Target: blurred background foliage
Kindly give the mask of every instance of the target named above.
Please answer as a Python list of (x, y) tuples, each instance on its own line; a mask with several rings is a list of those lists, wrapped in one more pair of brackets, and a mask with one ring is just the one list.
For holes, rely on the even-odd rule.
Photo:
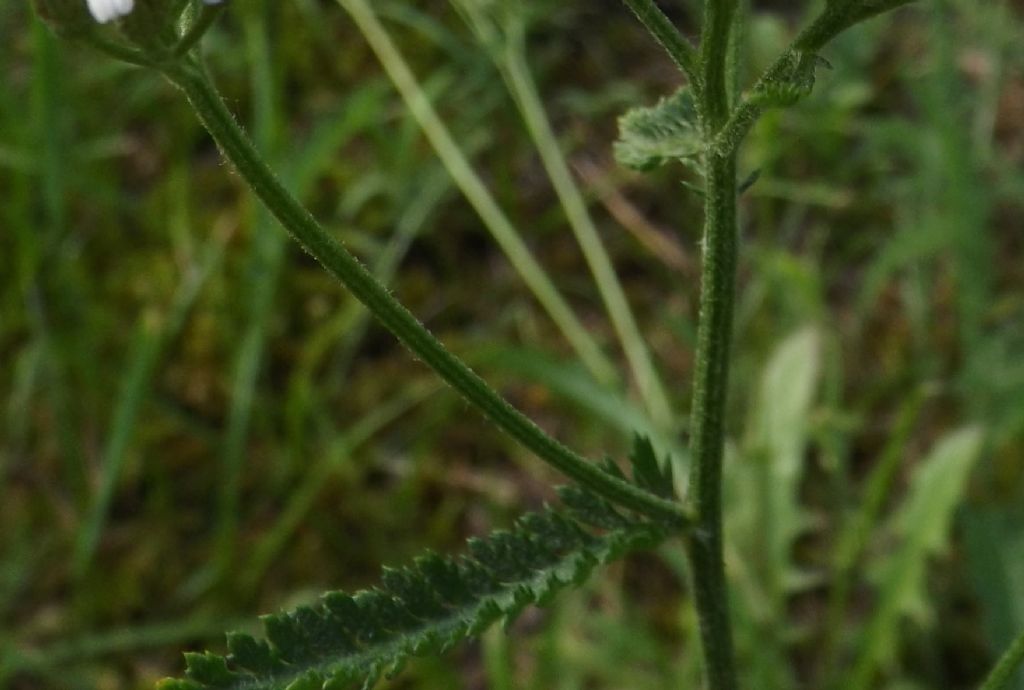
[[(33, 19), (24, 1), (0, 4), (0, 622), (0, 685), (7, 688), (130, 689), (179, 671), (181, 650), (220, 645), (225, 628), (254, 628), (257, 614), (309, 600), (322, 590), (373, 583), (381, 564), (407, 561), (426, 547), (446, 552), (552, 497), (549, 475), (440, 385), (283, 235), (226, 167), (180, 97), (159, 78), (56, 40)], [(1024, 3), (1019, 0), (931, 0), (853, 30), (828, 49), (816, 93), (796, 108), (768, 114), (743, 150), (742, 168), (761, 177), (745, 196), (727, 487), (728, 566), (745, 688), (971, 688), (1024, 622)], [(593, 455), (622, 455), (635, 428), (645, 429), (683, 463), (696, 296), (700, 201), (670, 169), (642, 177), (616, 167), (609, 156), (618, 114), (676, 88), (675, 70), (618, 3), (530, 0), (525, 59), (543, 107), (650, 349), (673, 411), (667, 419), (637, 388), (593, 281), (542, 163), (553, 142), (531, 137), (482, 35), (444, 0), (380, 0), (373, 4), (463, 156), (618, 373), (602, 379), (583, 366), (491, 237), (421, 132), (348, 15), (328, 0), (236, 0), (207, 45), (210, 64), (236, 112), (294, 192), (351, 246), (443, 340), (558, 436)], [(679, 546), (620, 563), (573, 595), (441, 660), (422, 660), (392, 684), (401, 688), (629, 689), (700, 686), (694, 617)], [(755, 1), (746, 35), (745, 83), (786, 46), (807, 6)], [(674, 0), (665, 8), (692, 34), (699, 3)]]

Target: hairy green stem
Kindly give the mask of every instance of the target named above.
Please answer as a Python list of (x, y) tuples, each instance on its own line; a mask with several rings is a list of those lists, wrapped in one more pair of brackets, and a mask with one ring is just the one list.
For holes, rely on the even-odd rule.
[(708, 682), (711, 690), (732, 690), (736, 687), (730, 622), (723, 560), (721, 487), (725, 410), (727, 391), (737, 255), (736, 168), (735, 156), (708, 155), (708, 165), (702, 284), (691, 425), (691, 495), (697, 523), (688, 541), (695, 601), (699, 616)]
[(208, 5), (204, 4), (198, 17), (178, 42), (173, 51), (175, 57), (183, 56), (191, 50), (201, 39), (210, 28), (227, 6), (225, 4), (215, 5)]
[(733, 17), (737, 8), (737, 0), (705, 0), (700, 52), (700, 88), (698, 92), (698, 106), (706, 136), (716, 133), (729, 115), (729, 102), (727, 70), (728, 48), (733, 27)]
[(691, 424), (691, 498), (697, 522), (687, 541), (695, 603), (700, 623), (706, 675), (710, 690), (734, 690), (737, 686), (724, 564), (721, 486), (729, 364), (738, 246), (736, 152), (718, 153), (711, 147), (716, 134), (729, 117), (727, 59), (737, 0), (706, 0), (701, 49), (703, 83), (698, 102), (706, 144), (706, 185), (700, 306)]
[(827, 8), (806, 27), (802, 30), (795, 40), (758, 79), (747, 96), (733, 109), (724, 125), (717, 131), (713, 147), (719, 153), (734, 152), (765, 109), (765, 105), (757, 96), (772, 83), (785, 80), (787, 71), (800, 54), (815, 54), (839, 34), (856, 23), (890, 10), (909, 4), (915, 0), (846, 0), (846, 2), (837, 2)]
[(647, 515), (685, 523), (688, 515), (680, 504), (653, 495), (625, 481), (617, 479), (543, 432), (535, 423), (505, 400), (464, 363), (449, 351), (403, 306), (373, 276), (365, 267), (319, 224), (311, 214), (293, 198), (277, 179), (237, 123), (201, 66), (192, 60), (165, 69), (167, 77), (182, 89), (202, 122), (229, 161), (292, 237), (360, 300), (383, 325), (467, 400), (513, 438), (562, 473), (610, 501)]
[(688, 78), (694, 90), (698, 91), (701, 82), (697, 66), (698, 58), (696, 50), (655, 3), (654, 0), (622, 0), (646, 28)]

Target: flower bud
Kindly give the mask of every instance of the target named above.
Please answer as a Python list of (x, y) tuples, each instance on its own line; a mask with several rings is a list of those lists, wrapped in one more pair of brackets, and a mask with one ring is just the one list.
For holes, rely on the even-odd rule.
[[(132, 5), (129, 11), (120, 18), (119, 25), (120, 31), (133, 43), (144, 52), (152, 55), (166, 54), (172, 51), (181, 39), (180, 26), (183, 13), (193, 3), (185, 1), (159, 0), (90, 0), (96, 2), (128, 4)], [(202, 5), (219, 5), (224, 0), (203, 0)]]
[(86, 0), (90, 11), (97, 22), (104, 23), (126, 15), (131, 12), (134, 6), (134, 0)]

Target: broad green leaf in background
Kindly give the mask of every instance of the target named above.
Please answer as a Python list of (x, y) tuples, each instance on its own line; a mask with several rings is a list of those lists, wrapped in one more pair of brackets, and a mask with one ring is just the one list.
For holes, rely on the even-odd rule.
[(898, 540), (899, 547), (890, 557), (879, 562), (874, 578), (878, 592), (878, 602), (862, 637), (861, 650), (849, 688), (856, 690), (869, 688), (877, 668), (890, 662), (898, 646), (899, 621), (908, 616), (921, 625), (928, 625), (931, 610), (927, 603), (927, 566), (931, 558), (941, 555), (946, 549), (954, 515), (967, 487), (970, 471), (980, 454), (983, 442), (983, 431), (978, 427), (970, 426), (956, 430), (938, 441), (929, 455), (915, 468), (906, 498), (891, 519), (885, 532)]
[(764, 368), (758, 393), (753, 402), (747, 434), (736, 460), (726, 462), (727, 541), (731, 550), (727, 562), (736, 584), (738, 616), (745, 621), (737, 632), (740, 649), (746, 648), (753, 660), (748, 684), (761, 688), (786, 688), (795, 685), (784, 659), (784, 638), (777, 623), (784, 618), (784, 597), (809, 579), (798, 570), (792, 559), (793, 541), (810, 525), (810, 519), (799, 503), (799, 492), (808, 440), (808, 423), (821, 375), (821, 340), (816, 328), (807, 328), (792, 335), (779, 345)]
[(779, 346), (765, 368), (744, 451), (747, 462), (758, 466), (757, 470), (748, 473), (748, 480), (758, 478), (757, 501), (761, 513), (760, 528), (752, 524), (747, 532), (748, 537), (763, 543), (770, 577), (779, 579), (775, 582), (768, 580), (768, 591), (780, 595), (796, 583), (800, 576), (790, 562), (793, 541), (809, 524), (809, 518), (799, 504), (799, 486), (803, 475), (804, 457), (808, 439), (808, 421), (821, 377), (821, 345), (818, 331), (808, 328), (790, 337)]

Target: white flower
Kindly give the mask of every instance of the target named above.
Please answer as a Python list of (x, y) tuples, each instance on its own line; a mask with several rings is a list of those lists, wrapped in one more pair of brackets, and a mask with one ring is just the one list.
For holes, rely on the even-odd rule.
[(126, 15), (130, 13), (134, 6), (134, 0), (87, 0), (88, 7), (95, 19), (102, 24)]
[[(124, 16), (128, 14), (133, 10), (134, 4), (134, 0), (86, 0), (90, 11), (95, 19), (100, 23), (104, 23)], [(224, 0), (204, 0), (205, 4), (211, 5), (216, 4), (220, 4)]]

